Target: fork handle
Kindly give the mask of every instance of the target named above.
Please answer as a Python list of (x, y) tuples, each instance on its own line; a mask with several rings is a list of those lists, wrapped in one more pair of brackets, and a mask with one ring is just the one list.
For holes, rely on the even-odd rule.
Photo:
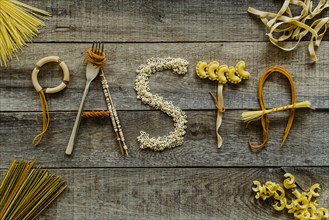
[(71, 155), (73, 150), (74, 145), (78, 131), (80, 125), (81, 117), (82, 112), (85, 100), (88, 93), (89, 88), (91, 81), (87, 81), (82, 98), (78, 112), (73, 128), (68, 144), (66, 150), (66, 155)]

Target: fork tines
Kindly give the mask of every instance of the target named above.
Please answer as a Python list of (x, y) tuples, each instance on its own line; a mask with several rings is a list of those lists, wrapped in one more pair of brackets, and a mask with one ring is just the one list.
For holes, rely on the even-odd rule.
[(93, 54), (94, 53), (98, 55), (102, 55), (104, 51), (104, 43), (100, 41), (96, 42), (93, 42), (92, 47)]

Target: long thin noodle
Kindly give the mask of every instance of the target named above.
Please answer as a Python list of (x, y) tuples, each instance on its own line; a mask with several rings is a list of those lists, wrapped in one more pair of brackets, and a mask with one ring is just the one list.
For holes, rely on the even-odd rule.
[[(252, 121), (259, 120), (260, 118), (263, 131), (263, 142), (258, 145), (253, 145), (251, 141), (251, 136), (248, 141), (250, 149), (258, 150), (262, 150), (266, 145), (268, 141), (269, 122), (268, 113), (274, 112), (282, 110), (289, 110), (290, 114), (288, 120), (285, 130), (281, 145), (283, 145), (287, 138), (291, 129), (293, 122), (296, 108), (310, 108), (310, 102), (306, 101), (307, 102), (296, 103), (296, 90), (295, 86), (294, 81), (288, 70), (283, 67), (279, 66), (272, 66), (267, 68), (264, 72), (259, 80), (258, 91), (258, 97), (259, 103), (261, 110), (257, 111), (242, 113), (241, 118), (249, 123)], [(291, 105), (286, 106), (269, 110), (266, 110), (265, 105), (263, 90), (264, 85), (267, 78), (274, 72), (284, 75), (288, 80), (290, 84), (291, 90)]]
[(39, 33), (39, 28), (45, 25), (43, 21), (46, 17), (51, 15), (47, 12), (28, 5), (15, 0), (0, 0), (0, 66), (7, 66), (10, 59), (12, 59), (19, 50), (26, 46), (26, 42), (31, 42), (34, 37)]
[(34, 219), (45, 209), (67, 188), (67, 184), (58, 176), (52, 175), (46, 170), (41, 168), (40, 166), (34, 167), (35, 161), (28, 162), (24, 161), (18, 162), (14, 159), (0, 183), (0, 219), (4, 220), (21, 219)]

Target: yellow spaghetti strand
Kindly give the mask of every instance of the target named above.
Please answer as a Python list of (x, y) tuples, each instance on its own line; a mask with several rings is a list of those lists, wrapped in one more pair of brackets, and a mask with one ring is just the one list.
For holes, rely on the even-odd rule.
[(39, 28), (45, 25), (43, 21), (46, 17), (51, 15), (47, 12), (28, 5), (15, 0), (0, 0), (0, 66), (7, 66), (10, 59), (12, 59), (19, 50), (26, 46), (26, 42), (31, 42), (34, 37), (36, 37), (39, 32)]

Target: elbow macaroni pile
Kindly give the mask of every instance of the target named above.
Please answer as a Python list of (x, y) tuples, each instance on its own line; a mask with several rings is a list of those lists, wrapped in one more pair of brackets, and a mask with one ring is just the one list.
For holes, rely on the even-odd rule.
[[(262, 185), (259, 181), (252, 181), (255, 186), (252, 190), (256, 193), (255, 198), (265, 200), (269, 198), (274, 198), (277, 202), (273, 206), (274, 210), (281, 211), (288, 208), (288, 213), (292, 213), (296, 219), (305, 220), (320, 220), (328, 218), (328, 210), (324, 208), (317, 208), (318, 205), (315, 199), (321, 195), (317, 191), (321, 186), (317, 183), (312, 186), (308, 192), (300, 192), (295, 188), (297, 187), (295, 183), (294, 177), (291, 173), (287, 173), (283, 176), (287, 178), (283, 182), (284, 189), (279, 184), (269, 181)], [(287, 189), (295, 189), (291, 192), (296, 198), (291, 200), (290, 203), (288, 202), (284, 188)]]

